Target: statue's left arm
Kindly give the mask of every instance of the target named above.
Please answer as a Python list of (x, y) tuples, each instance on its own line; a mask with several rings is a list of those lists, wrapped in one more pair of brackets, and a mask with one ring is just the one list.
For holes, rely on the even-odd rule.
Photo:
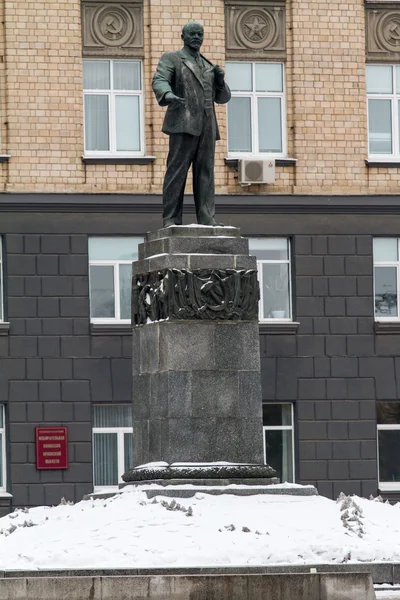
[(214, 66), (215, 90), (215, 102), (218, 104), (223, 104), (228, 102), (231, 98), (231, 93), (230, 89), (226, 83), (224, 77), (225, 79), (225, 74), (223, 70), (217, 65)]

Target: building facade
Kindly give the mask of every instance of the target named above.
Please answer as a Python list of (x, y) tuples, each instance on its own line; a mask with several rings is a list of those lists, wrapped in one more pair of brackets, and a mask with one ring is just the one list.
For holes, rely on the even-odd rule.
[[(130, 294), (130, 265), (146, 232), (161, 227), (161, 192), (169, 139), (161, 133), (163, 114), (151, 91), (151, 79), (162, 52), (179, 49), (181, 26), (193, 19), (205, 24), (204, 55), (224, 68), (233, 95), (229, 105), (216, 107), (221, 136), (216, 153), (216, 200), (218, 220), (241, 229), (258, 259), (261, 290), (260, 335), (266, 460), (276, 467), (281, 479), (316, 485), (320, 493), (335, 498), (341, 491), (367, 496), (379, 493), (394, 499), (400, 492), (400, 345), (399, 287), (400, 191), (400, 5), (399, 1), (245, 0), (82, 0), (29, 2), (2, 0), (0, 7), (0, 264), (0, 510), (78, 499), (95, 488), (115, 486), (132, 456)], [(63, 426), (68, 430), (68, 469), (36, 469), (35, 428)], [(272, 184), (251, 183), (273, 162), (276, 169)], [(194, 222), (194, 208), (188, 181), (185, 222)]]

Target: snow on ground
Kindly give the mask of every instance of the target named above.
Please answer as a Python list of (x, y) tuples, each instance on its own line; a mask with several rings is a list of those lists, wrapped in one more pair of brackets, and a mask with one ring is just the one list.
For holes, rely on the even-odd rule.
[(123, 492), (111, 498), (82, 501), (74, 505), (62, 504), (58, 506), (18, 510), (0, 520), (0, 569), (110, 568), (183, 567), (194, 566), (247, 566), (293, 564), (338, 563), (364, 561), (400, 561), (400, 504), (393, 506), (381, 502), (352, 497), (342, 497), (338, 503), (319, 496), (262, 495), (242, 497), (231, 495), (212, 496), (198, 492), (194, 498), (173, 500), (162, 496), (149, 500), (144, 492), (127, 485)]

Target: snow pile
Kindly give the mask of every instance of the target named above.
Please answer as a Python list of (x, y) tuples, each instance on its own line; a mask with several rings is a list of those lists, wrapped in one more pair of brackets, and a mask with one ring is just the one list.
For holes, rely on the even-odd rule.
[(393, 506), (356, 497), (341, 496), (337, 502), (318, 496), (261, 495), (242, 497), (231, 495), (213, 496), (201, 493), (189, 499), (174, 499), (158, 496), (149, 500), (145, 493), (128, 486), (123, 492), (111, 498), (82, 501), (74, 505), (63, 503), (56, 507), (42, 507), (18, 510), (0, 520), (0, 569), (109, 568), (183, 567), (196, 566), (243, 566), (361, 562), (378, 561), (400, 561), (400, 504)]

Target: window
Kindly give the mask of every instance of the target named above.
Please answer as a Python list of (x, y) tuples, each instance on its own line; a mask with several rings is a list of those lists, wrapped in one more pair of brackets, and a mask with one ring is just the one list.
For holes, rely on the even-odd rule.
[(251, 155), (270, 154), (277, 156), (284, 156), (286, 151), (285, 146), (285, 133), (284, 129), (285, 117), (283, 65), (271, 63), (227, 62), (226, 67), (227, 80), (232, 92), (232, 97), (227, 106), (228, 114), (228, 151), (230, 155), (243, 154)]
[(291, 297), (290, 250), (290, 244), (288, 239), (284, 238), (249, 238), (249, 250), (251, 255), (255, 255), (257, 259), (257, 265), (261, 296), (259, 306), (259, 317), (260, 321), (278, 320), (291, 320), (292, 316)]
[(368, 118), (369, 144), (369, 155), (373, 157), (382, 158), (382, 155), (400, 158), (400, 150), (399, 133), (400, 121), (399, 117), (400, 107), (400, 66), (382, 65), (368, 65), (366, 74), (367, 84)]
[(117, 486), (121, 481), (122, 474), (133, 466), (133, 430), (132, 405), (98, 405), (93, 407), (93, 453), (94, 489), (110, 486)]
[(84, 109), (85, 137), (85, 154), (90, 155), (142, 155), (144, 150), (143, 133), (143, 112), (142, 71), (141, 62), (136, 60), (93, 60), (83, 60)]
[(400, 402), (377, 402), (378, 455), (379, 483), (379, 488), (383, 490), (400, 490), (400, 463), (399, 459), (400, 449)]
[(94, 237), (89, 239), (89, 276), (91, 321), (105, 323), (125, 322), (130, 324), (131, 318), (131, 291), (132, 261), (138, 260), (138, 244), (142, 242), (143, 238), (132, 237), (126, 238)]
[(375, 319), (380, 321), (389, 320), (399, 320), (399, 314), (399, 267), (399, 239), (395, 238), (374, 238), (373, 243), (374, 269), (374, 289)]
[(3, 297), (3, 271), (2, 250), (2, 240), (0, 236), (0, 322), (4, 321), (4, 316)]
[(293, 420), (293, 406), (290, 404), (263, 404), (263, 417), (264, 449), (265, 463), (273, 467), (276, 471), (281, 482), (294, 482), (294, 443)]
[(6, 492), (6, 450), (5, 427), (5, 421), (4, 406), (0, 405), (0, 492)]

